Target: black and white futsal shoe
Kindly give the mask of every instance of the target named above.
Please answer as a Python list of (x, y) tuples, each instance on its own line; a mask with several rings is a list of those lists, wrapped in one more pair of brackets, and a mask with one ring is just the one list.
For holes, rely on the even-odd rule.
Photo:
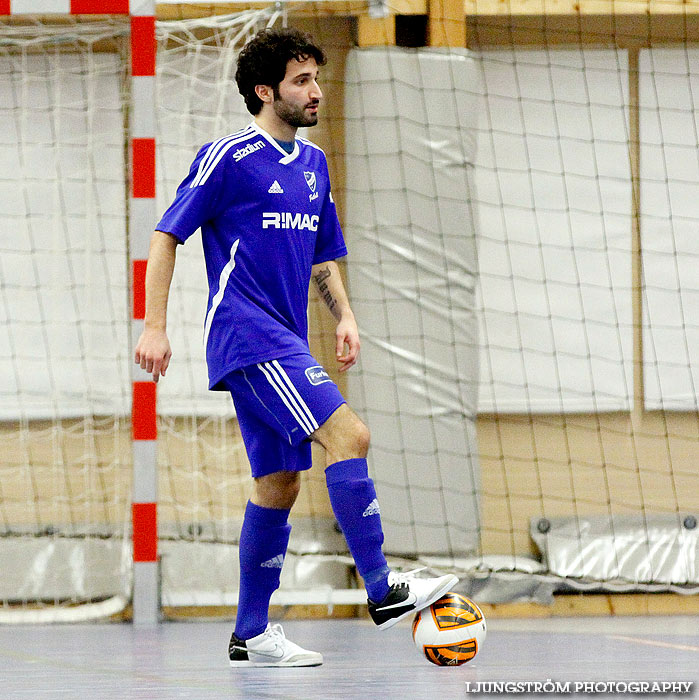
[(404, 618), (427, 607), (436, 601), (452, 588), (459, 581), (455, 575), (446, 575), (435, 578), (418, 578), (414, 575), (424, 569), (418, 569), (413, 571), (402, 573), (389, 572), (388, 576), (389, 592), (381, 602), (375, 602), (368, 598), (368, 609), (373, 620), (380, 629), (388, 629)]
[(269, 625), (262, 634), (247, 640), (240, 640), (233, 633), (229, 645), (229, 658), (231, 667), (292, 667), (317, 666), (323, 663), (322, 654), (307, 650), (286, 639), (281, 624)]

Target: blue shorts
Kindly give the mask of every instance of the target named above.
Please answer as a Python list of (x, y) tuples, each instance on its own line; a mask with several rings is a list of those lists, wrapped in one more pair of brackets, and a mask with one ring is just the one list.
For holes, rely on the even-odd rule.
[(231, 394), (254, 478), (280, 471), (303, 471), (312, 466), (310, 435), (330, 417), (345, 401), (336, 385), (323, 368), (310, 354), (299, 354), (244, 367), (228, 374), (221, 382)]

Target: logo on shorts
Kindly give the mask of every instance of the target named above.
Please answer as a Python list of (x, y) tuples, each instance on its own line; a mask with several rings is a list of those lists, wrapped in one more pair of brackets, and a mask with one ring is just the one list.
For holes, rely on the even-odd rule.
[(316, 366), (305, 369), (305, 373), (310, 383), (315, 386), (325, 382), (332, 380), (322, 366)]

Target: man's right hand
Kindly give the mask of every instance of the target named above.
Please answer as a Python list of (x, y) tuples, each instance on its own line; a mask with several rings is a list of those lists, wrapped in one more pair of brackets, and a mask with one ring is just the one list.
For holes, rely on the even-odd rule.
[(141, 335), (135, 349), (135, 363), (140, 365), (140, 367), (152, 375), (153, 381), (158, 383), (160, 376), (165, 376), (172, 353), (166, 331), (162, 330), (145, 329)]

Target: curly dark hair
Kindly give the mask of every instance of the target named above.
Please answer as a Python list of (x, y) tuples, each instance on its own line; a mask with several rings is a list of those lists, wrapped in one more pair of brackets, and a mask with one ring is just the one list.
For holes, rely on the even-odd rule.
[(320, 67), (326, 64), (326, 55), (309, 35), (294, 29), (264, 29), (257, 33), (244, 47), (238, 57), (235, 79), (239, 90), (245, 101), (248, 111), (253, 115), (257, 115), (261, 111), (263, 103), (254, 91), (257, 85), (270, 85), (277, 92), (279, 83), (284, 79), (288, 62), (292, 59), (302, 61), (312, 57)]

